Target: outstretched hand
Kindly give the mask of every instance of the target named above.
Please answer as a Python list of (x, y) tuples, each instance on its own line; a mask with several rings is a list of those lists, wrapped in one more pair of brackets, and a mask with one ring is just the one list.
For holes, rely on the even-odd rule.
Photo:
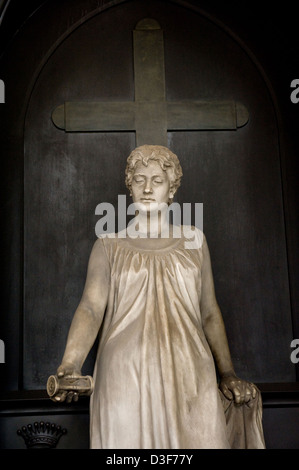
[(236, 404), (241, 405), (248, 402), (256, 397), (257, 391), (255, 385), (242, 379), (241, 379), (234, 375), (228, 375), (230, 376), (223, 377), (220, 382), (219, 387), (222, 392), (226, 398), (230, 400), (234, 400)]

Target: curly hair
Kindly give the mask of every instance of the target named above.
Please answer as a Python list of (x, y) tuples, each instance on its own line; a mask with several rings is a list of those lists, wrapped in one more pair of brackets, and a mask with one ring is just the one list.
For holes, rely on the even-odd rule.
[(151, 159), (158, 162), (163, 170), (168, 172), (171, 187), (174, 193), (180, 186), (183, 173), (178, 157), (166, 147), (157, 145), (142, 145), (132, 151), (127, 160), (127, 165), (125, 171), (125, 184), (131, 193), (131, 188), (132, 180), (136, 165), (138, 162), (142, 162), (146, 167)]

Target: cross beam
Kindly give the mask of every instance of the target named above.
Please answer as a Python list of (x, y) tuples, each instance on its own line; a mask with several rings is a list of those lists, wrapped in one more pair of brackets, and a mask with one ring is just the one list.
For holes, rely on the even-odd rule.
[(135, 101), (125, 102), (66, 102), (55, 109), (52, 114), (52, 119), (55, 126), (68, 132), (81, 132), (136, 131), (136, 145), (151, 144), (167, 146), (167, 131), (200, 130), (235, 130), (248, 122), (249, 116), (247, 109), (243, 104), (233, 101), (166, 101), (165, 84), (163, 32), (156, 20), (146, 19), (140, 20), (133, 33), (134, 47), (134, 67)]

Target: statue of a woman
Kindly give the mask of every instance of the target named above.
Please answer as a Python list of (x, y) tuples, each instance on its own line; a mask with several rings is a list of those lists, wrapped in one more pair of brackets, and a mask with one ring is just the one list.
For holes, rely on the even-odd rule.
[[(72, 322), (63, 359), (57, 373), (58, 377), (80, 376), (82, 366), (101, 328), (99, 347), (94, 370), (94, 389), (90, 405), (90, 448), (123, 449), (153, 449), (230, 448), (238, 445), (227, 420), (226, 411), (234, 407), (233, 417), (244, 407), (254, 414), (253, 441), (243, 446), (263, 447), (260, 394), (254, 385), (237, 377), (233, 367), (222, 317), (215, 295), (208, 245), (203, 233), (195, 227), (186, 234), (181, 226), (179, 238), (166, 218), (167, 211), (157, 211), (157, 207), (170, 204), (180, 184), (182, 171), (178, 158), (169, 149), (159, 146), (144, 145), (134, 150), (128, 158), (126, 172), (126, 183), (134, 202), (139, 208), (137, 237), (118, 235), (98, 238), (92, 249), (84, 292)], [(76, 392), (61, 392), (54, 398), (59, 401), (79, 399)], [(159, 213), (154, 236), (150, 231), (149, 217)], [(185, 248), (190, 234), (196, 241), (194, 248)], [(221, 379), (217, 384), (216, 368)], [(242, 420), (246, 413), (242, 411)]]

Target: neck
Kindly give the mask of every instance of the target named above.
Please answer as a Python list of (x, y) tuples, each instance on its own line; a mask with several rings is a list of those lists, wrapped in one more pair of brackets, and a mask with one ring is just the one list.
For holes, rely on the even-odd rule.
[(170, 232), (170, 227), (168, 214), (167, 205), (164, 206), (158, 210), (137, 210), (135, 218), (133, 223), (134, 227), (135, 236), (140, 237), (155, 238), (162, 237), (169, 238)]

